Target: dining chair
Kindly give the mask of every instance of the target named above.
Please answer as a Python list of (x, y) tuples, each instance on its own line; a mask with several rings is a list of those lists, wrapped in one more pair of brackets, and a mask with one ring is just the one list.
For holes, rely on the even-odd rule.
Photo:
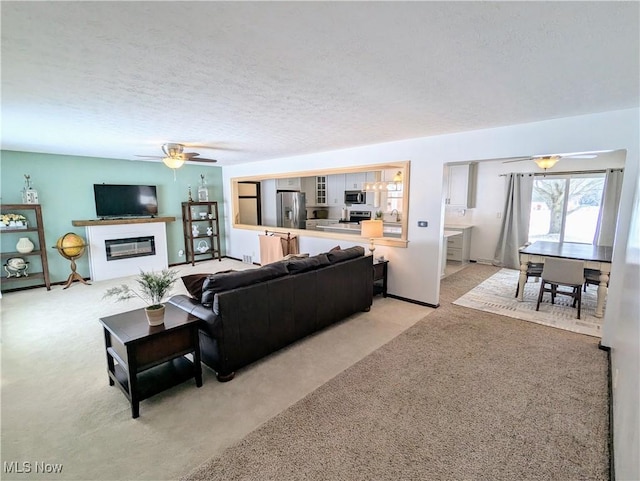
[[(528, 282), (530, 277), (536, 278), (540, 278), (542, 274), (544, 263), (535, 263), (529, 262), (527, 266), (526, 277), (525, 283)], [(518, 281), (516, 289), (515, 297), (517, 298), (519, 294), (519, 281)]]
[[(573, 307), (577, 307), (577, 318), (580, 319), (581, 309), (581, 299), (582, 287), (585, 281), (584, 272), (584, 262), (577, 260), (547, 257), (545, 261), (541, 277), (541, 284), (536, 309), (538, 311), (544, 292), (551, 292), (551, 303), (554, 304), (556, 295), (566, 295), (573, 298)], [(565, 287), (569, 287), (571, 291), (562, 290), (558, 289), (559, 286)]]
[[(584, 271), (585, 278), (584, 289), (583, 289), (585, 293), (588, 285), (592, 285), (599, 286), (600, 284), (600, 271), (596, 269), (590, 269), (586, 268)], [(607, 282), (607, 287), (609, 286), (609, 282)]]

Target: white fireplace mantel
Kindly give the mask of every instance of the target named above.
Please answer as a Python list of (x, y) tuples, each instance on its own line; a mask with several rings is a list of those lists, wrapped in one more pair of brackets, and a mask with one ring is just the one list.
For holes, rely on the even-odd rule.
[[(85, 226), (87, 242), (89, 249), (90, 276), (93, 281), (98, 281), (139, 274), (141, 270), (146, 271), (159, 271), (168, 267), (168, 253), (166, 235), (166, 222), (175, 221), (175, 217), (158, 217), (154, 218), (111, 219), (105, 220), (71, 221), (74, 226)], [(155, 254), (146, 256), (107, 260), (105, 241), (128, 238), (146, 237), (147, 235), (155, 238)]]

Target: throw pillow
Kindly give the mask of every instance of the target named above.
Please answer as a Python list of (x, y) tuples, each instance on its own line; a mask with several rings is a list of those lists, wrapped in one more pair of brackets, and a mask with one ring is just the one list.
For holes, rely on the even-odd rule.
[(361, 246), (356, 246), (338, 251), (331, 251), (326, 254), (331, 264), (333, 264), (351, 259), (365, 255), (364, 254), (364, 248)]
[(181, 278), (185, 287), (192, 298), (199, 300), (202, 295), (202, 290), (203, 284), (205, 280), (209, 274), (194, 274), (192, 275), (188, 275)]
[(284, 262), (277, 262), (255, 269), (226, 273), (209, 275), (204, 281), (201, 302), (203, 305), (208, 307), (212, 306), (215, 294), (221, 292), (247, 286), (279, 277), (287, 275), (288, 271)]
[[(210, 273), (202, 273), (198, 274), (195, 274), (184, 276), (181, 278), (185, 287), (190, 295), (195, 299), (200, 300), (202, 296), (203, 286), (204, 282), (208, 276), (213, 275)], [(233, 270), (227, 270), (225, 271), (221, 271), (215, 274), (220, 274), (232, 272), (236, 272)]]
[(290, 260), (286, 263), (289, 274), (295, 274), (309, 271), (314, 270), (326, 265), (330, 264), (329, 260), (325, 254), (321, 254), (312, 257), (295, 259)]

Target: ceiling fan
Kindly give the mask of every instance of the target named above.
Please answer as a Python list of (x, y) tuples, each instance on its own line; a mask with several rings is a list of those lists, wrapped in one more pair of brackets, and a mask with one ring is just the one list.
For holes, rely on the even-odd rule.
[(581, 158), (586, 159), (595, 158), (602, 153), (613, 152), (610, 150), (603, 150), (601, 151), (579, 152), (570, 153), (554, 154), (537, 155), (521, 157), (515, 157), (503, 159), (503, 163), (526, 161), (530, 160), (534, 162), (541, 168), (546, 171), (548, 169), (552, 167), (562, 158)]
[(186, 161), (209, 163), (214, 163), (218, 161), (216, 159), (212, 159), (200, 157), (200, 154), (195, 152), (184, 152), (184, 145), (177, 143), (166, 143), (162, 145), (162, 150), (165, 155), (161, 156), (135, 155), (138, 157), (154, 159), (162, 159), (163, 163), (168, 167), (174, 169), (180, 168)]

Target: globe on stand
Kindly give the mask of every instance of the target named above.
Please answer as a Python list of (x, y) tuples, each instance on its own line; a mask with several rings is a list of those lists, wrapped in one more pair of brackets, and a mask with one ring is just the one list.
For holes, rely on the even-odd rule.
[(90, 285), (81, 275), (76, 272), (76, 265), (75, 260), (81, 257), (85, 252), (86, 245), (83, 239), (75, 233), (67, 233), (58, 239), (55, 247), (62, 256), (71, 261), (71, 273), (68, 278), (64, 289), (68, 288), (75, 279), (85, 284)]

